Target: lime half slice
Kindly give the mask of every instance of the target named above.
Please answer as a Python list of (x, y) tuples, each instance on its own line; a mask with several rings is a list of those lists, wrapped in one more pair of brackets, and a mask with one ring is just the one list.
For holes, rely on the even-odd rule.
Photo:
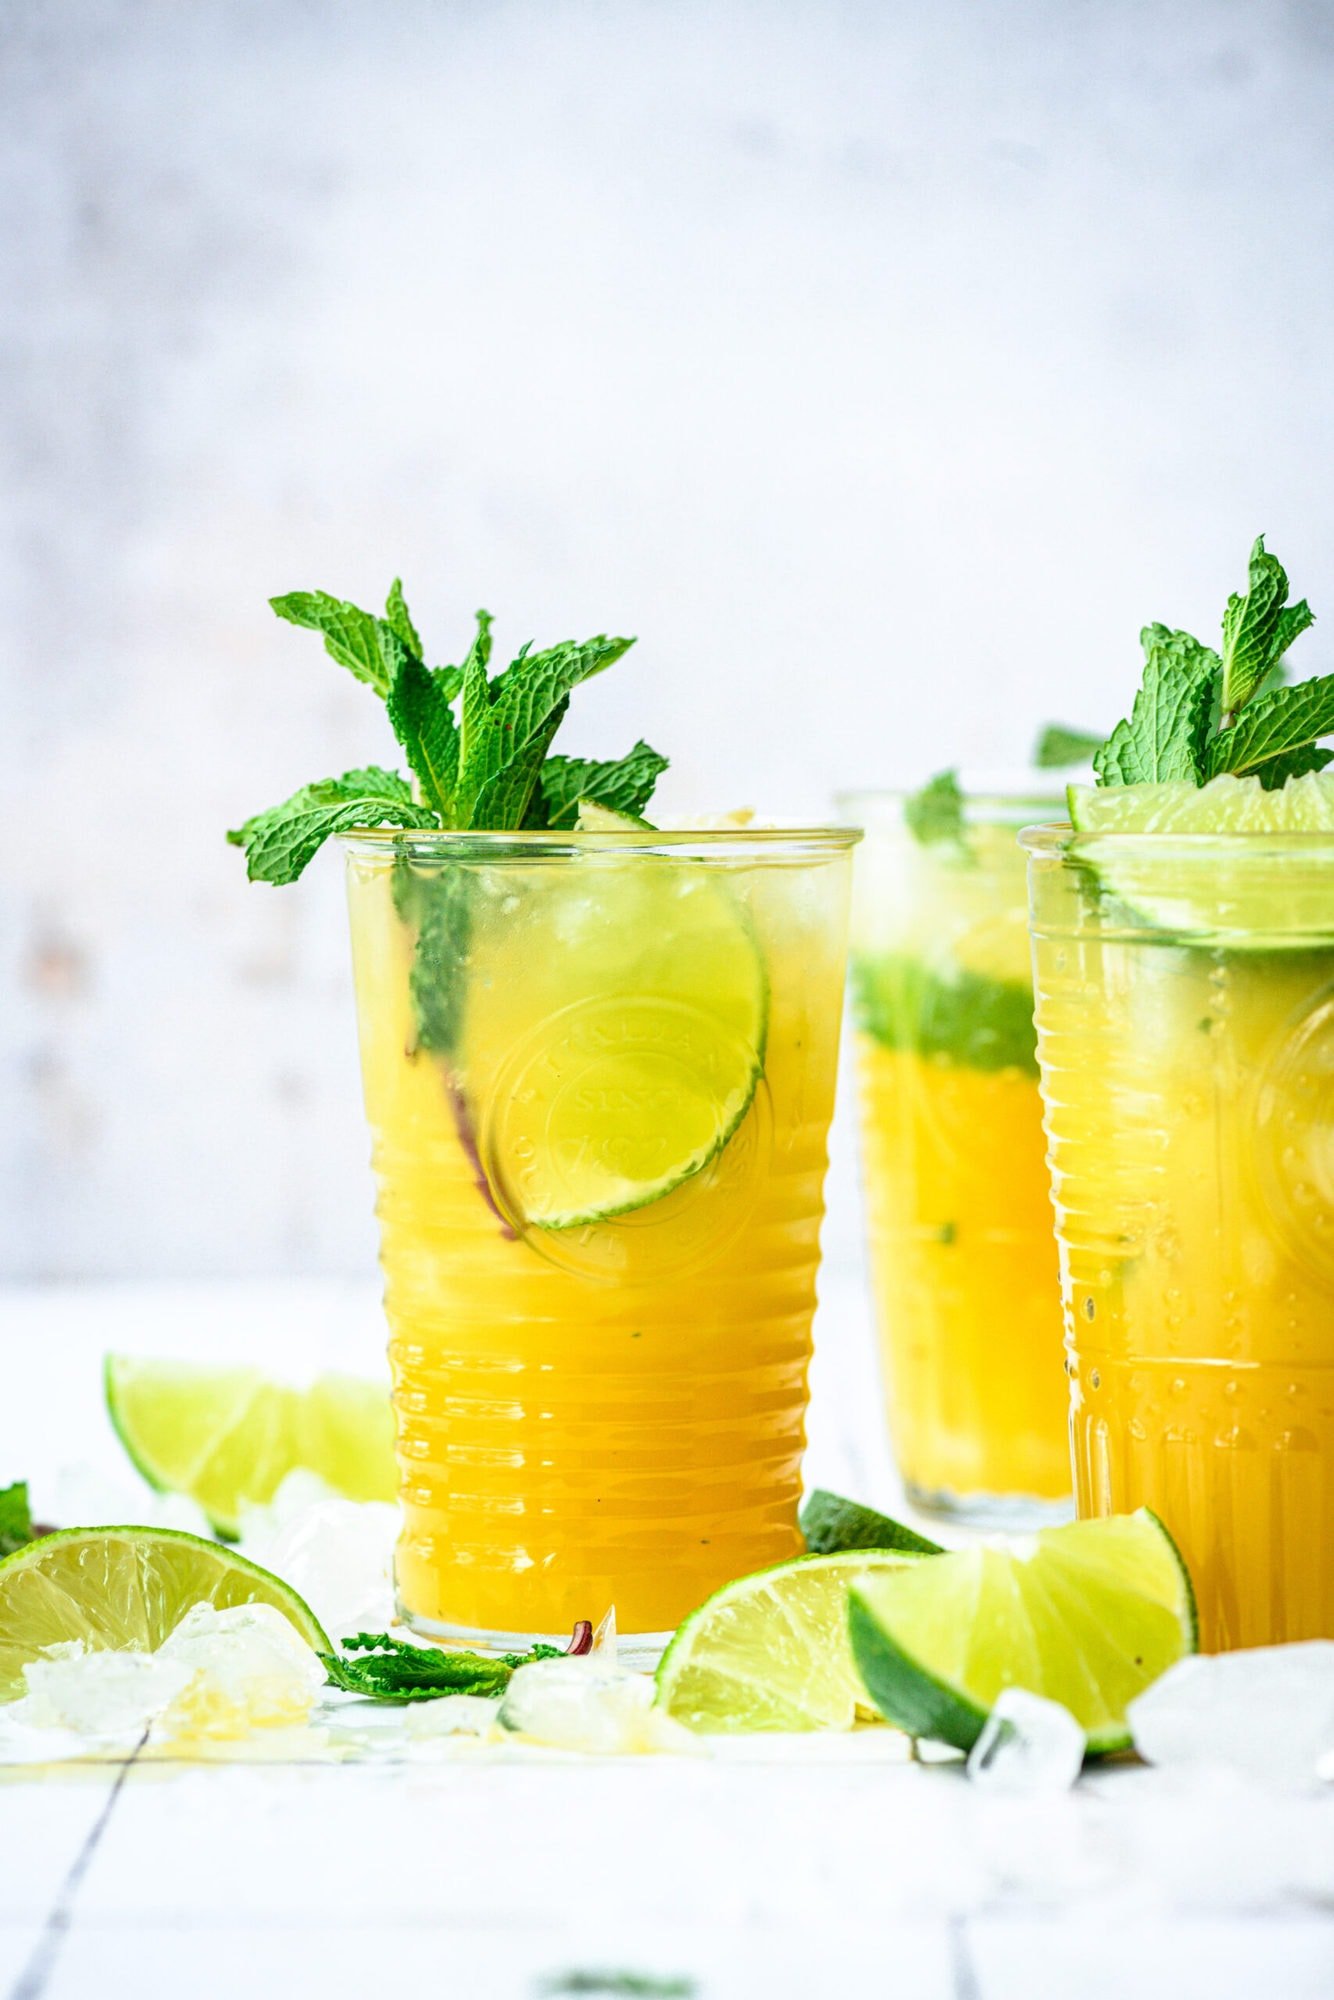
[(769, 1003), (763, 960), (741, 891), (704, 861), (642, 851), (651, 837), (612, 830), (570, 865), (504, 870), (472, 885), (465, 1007), (453, 1071), (498, 1208), (521, 1230), (564, 1231), (613, 1218), (655, 1203), (719, 1158), (749, 1112), (763, 1069)]
[(1212, 845), (1200, 836), (1334, 834), (1334, 775), (1315, 771), (1267, 791), (1256, 777), (1219, 776), (1200, 788), (1185, 782), (1103, 787), (1072, 785), (1067, 790), (1071, 824), (1079, 837), (1076, 855), (1094, 871), (1102, 887), (1162, 931), (1238, 948), (1270, 949), (1305, 945), (1334, 931), (1329, 912), (1328, 869), (1320, 854), (1303, 855), (1301, 841), (1258, 843), (1250, 851), (1231, 841)]
[(1008, 1547), (979, 1547), (914, 1563), (854, 1587), (850, 1613), (852, 1648), (864, 1683), (886, 1718), (912, 1734), (970, 1750), (999, 1694), (1010, 1686), (1063, 1703), (1085, 1730), (1090, 1753), (1101, 1754), (1129, 1746), (1126, 1706), (1175, 1661), (1196, 1650), (1195, 1606), (1189, 1577), (1171, 1537), (1150, 1510), (1050, 1529)]
[(242, 1504), (268, 1502), (287, 1473), (299, 1466), (317, 1473), (333, 1490), (356, 1501), (394, 1500), (397, 1484), (393, 1450), (393, 1425), (388, 1385), (328, 1374), (303, 1391), (271, 1380), (252, 1368), (226, 1369), (113, 1354), (104, 1363), (105, 1396), (111, 1421), (132, 1462), (155, 1489), (187, 1495), (201, 1507), (219, 1533), (236, 1537)]
[(312, 1649), (331, 1654), (331, 1643), (306, 1602), (275, 1576), (221, 1545), (175, 1531), (134, 1527), (66, 1530), (32, 1542), (0, 1563), (0, 1700), (14, 1699), (24, 1693), (23, 1668), (50, 1646), (79, 1640), (91, 1651), (156, 1651), (192, 1607), (201, 1602), (220, 1608), (259, 1602), (279, 1610)]
[(682, 1624), (657, 1667), (657, 1704), (685, 1726), (706, 1733), (793, 1732), (850, 1729), (867, 1697), (854, 1665), (848, 1637), (848, 1599), (851, 1586), (868, 1584), (920, 1559), (912, 1554), (862, 1550), (795, 1559), (729, 1583)]

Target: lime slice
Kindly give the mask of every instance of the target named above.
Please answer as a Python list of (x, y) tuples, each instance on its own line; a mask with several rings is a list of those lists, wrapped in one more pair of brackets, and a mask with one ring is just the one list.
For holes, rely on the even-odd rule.
[(308, 1605), (278, 1578), (224, 1546), (176, 1531), (133, 1526), (59, 1531), (29, 1544), (0, 1563), (0, 1700), (14, 1699), (24, 1693), (23, 1668), (52, 1645), (79, 1640), (91, 1651), (128, 1650), (148, 1653), (157, 1649), (194, 1605), (202, 1602), (220, 1608), (253, 1603), (267, 1604), (281, 1612), (312, 1649), (330, 1654), (332, 1645)]
[(642, 817), (622, 812), (587, 799), (579, 801), (577, 815), (577, 829), (582, 832), (619, 832), (652, 830), (651, 823)]
[(335, 1491), (351, 1499), (393, 1501), (397, 1489), (389, 1386), (350, 1377), (326, 1374), (303, 1391), (271, 1380), (252, 1368), (226, 1369), (113, 1354), (104, 1361), (105, 1398), (112, 1423), (133, 1463), (156, 1490), (185, 1494), (199, 1504), (219, 1534), (236, 1537), (242, 1503), (266, 1503), (289, 1471), (299, 1467), (314, 1471)]
[(1050, 1529), (1006, 1548), (982, 1546), (920, 1562), (855, 1587), (850, 1606), (851, 1647), (866, 1686), (885, 1717), (910, 1733), (970, 1750), (1002, 1690), (1017, 1686), (1063, 1704), (1084, 1727), (1090, 1752), (1098, 1754), (1128, 1747), (1127, 1705), (1179, 1658), (1196, 1650), (1195, 1606), (1189, 1577), (1171, 1537), (1149, 1509)]
[(644, 850), (645, 841), (610, 840), (584, 850), (575, 866), (497, 868), (472, 883), (466, 996), (453, 1069), (496, 1206), (520, 1230), (567, 1231), (642, 1209), (689, 1181), (723, 1153), (751, 1107), (763, 1068), (769, 1002), (763, 960), (741, 891), (708, 864)]
[[(1161, 931), (1238, 948), (1269, 949), (1306, 946), (1334, 930), (1329, 911), (1328, 870), (1319, 854), (1303, 855), (1300, 841), (1240, 849), (1234, 844), (1212, 846), (1199, 836), (1334, 834), (1334, 776), (1314, 771), (1267, 791), (1256, 777), (1219, 776), (1200, 788), (1186, 782), (1104, 787), (1072, 785), (1067, 790), (1071, 823), (1079, 837), (1075, 854), (1093, 870), (1102, 886)], [(1123, 837), (1153, 835), (1153, 841)]]
[(823, 1489), (814, 1489), (805, 1501), (800, 1512), (800, 1525), (810, 1555), (865, 1549), (926, 1554), (942, 1554), (942, 1547), (905, 1525), (864, 1506)]
[(754, 1573), (727, 1585), (682, 1624), (657, 1667), (657, 1704), (686, 1726), (706, 1733), (795, 1732), (851, 1728), (867, 1698), (853, 1662), (848, 1636), (848, 1592), (853, 1585), (868, 1584), (920, 1559), (910, 1553), (848, 1551), (836, 1554), (801, 1558)]

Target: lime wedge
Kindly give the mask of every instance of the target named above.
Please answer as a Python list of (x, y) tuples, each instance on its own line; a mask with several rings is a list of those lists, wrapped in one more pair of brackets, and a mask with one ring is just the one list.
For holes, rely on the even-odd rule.
[(1094, 1755), (1125, 1748), (1131, 1740), (1124, 1716), (1129, 1703), (1178, 1659), (1197, 1650), (1195, 1608), (1189, 1576), (1169, 1533), (1148, 1509), (1050, 1529), (1005, 1548), (982, 1546), (920, 1562), (854, 1587), (850, 1612), (852, 1649), (864, 1683), (886, 1718), (912, 1734), (970, 1750), (1001, 1691), (1016, 1686), (1064, 1704), (1083, 1727)]
[(799, 1523), (810, 1555), (869, 1549), (926, 1554), (942, 1554), (941, 1546), (894, 1519), (823, 1489), (814, 1489), (803, 1503)]
[(657, 1704), (685, 1726), (705, 1733), (797, 1732), (850, 1729), (867, 1698), (853, 1663), (848, 1636), (848, 1595), (851, 1585), (867, 1584), (919, 1559), (911, 1554), (880, 1551), (849, 1551), (832, 1555), (801, 1558), (754, 1573), (725, 1586), (682, 1624), (657, 1668)]
[(62, 1530), (31, 1543), (0, 1563), (0, 1700), (14, 1699), (24, 1693), (23, 1668), (52, 1645), (79, 1640), (91, 1651), (125, 1650), (149, 1652), (157, 1649), (191, 1608), (201, 1602), (220, 1608), (260, 1602), (279, 1610), (311, 1648), (329, 1654), (334, 1648), (307, 1604), (278, 1578), (221, 1545), (176, 1531), (135, 1527)]
[(577, 815), (577, 829), (582, 832), (619, 832), (652, 830), (651, 823), (640, 816), (624, 813), (591, 800), (579, 800)]
[(303, 1391), (271, 1380), (252, 1368), (227, 1369), (113, 1354), (104, 1361), (105, 1398), (113, 1427), (136, 1467), (156, 1490), (185, 1494), (200, 1506), (219, 1533), (235, 1538), (242, 1504), (267, 1502), (288, 1472), (298, 1467), (313, 1471), (338, 1493), (355, 1500), (394, 1500), (397, 1484), (393, 1452), (393, 1425), (388, 1386), (350, 1377), (326, 1374)]
[(576, 866), (497, 869), (472, 885), (465, 1005), (453, 1070), (497, 1206), (519, 1230), (568, 1231), (644, 1208), (684, 1184), (722, 1154), (751, 1107), (763, 1068), (769, 1002), (763, 961), (745, 903), (718, 870), (611, 839), (582, 853)]
[(1219, 776), (1200, 788), (1185, 782), (1104, 787), (1069, 786), (1069, 819), (1079, 837), (1075, 852), (1094, 872), (1101, 886), (1162, 932), (1239, 949), (1305, 947), (1334, 931), (1329, 912), (1328, 870), (1320, 854), (1303, 855), (1300, 840), (1239, 850), (1235, 842), (1213, 846), (1200, 836), (1334, 834), (1334, 775), (1314, 771), (1267, 791), (1256, 777)]

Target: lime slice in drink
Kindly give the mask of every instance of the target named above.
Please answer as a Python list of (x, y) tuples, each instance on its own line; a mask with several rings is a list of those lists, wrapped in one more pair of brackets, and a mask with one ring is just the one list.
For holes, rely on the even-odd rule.
[(651, 823), (642, 817), (625, 813), (590, 800), (581, 800), (578, 805), (577, 822), (577, 831), (601, 833), (652, 830)]
[(997, 1697), (1007, 1687), (1018, 1687), (1064, 1704), (1085, 1730), (1091, 1754), (1101, 1754), (1129, 1746), (1125, 1713), (1130, 1702), (1179, 1658), (1196, 1650), (1195, 1606), (1189, 1577), (1171, 1537), (1150, 1511), (1048, 1529), (1006, 1548), (983, 1546), (918, 1562), (854, 1587), (849, 1618), (853, 1653), (867, 1689), (887, 1719), (912, 1734), (971, 1750)]
[(111, 1421), (132, 1462), (155, 1489), (187, 1495), (201, 1507), (219, 1534), (236, 1537), (242, 1504), (268, 1502), (287, 1473), (298, 1467), (313, 1471), (341, 1496), (361, 1501), (395, 1499), (397, 1483), (393, 1451), (393, 1425), (388, 1386), (352, 1377), (325, 1375), (303, 1390), (272, 1381), (253, 1368), (226, 1369), (113, 1354), (104, 1361), (105, 1396)]
[(312, 1649), (330, 1654), (332, 1644), (307, 1604), (275, 1576), (221, 1545), (176, 1531), (135, 1527), (63, 1530), (30, 1543), (0, 1563), (0, 1702), (24, 1693), (23, 1668), (50, 1646), (78, 1640), (90, 1651), (156, 1651), (194, 1604), (204, 1603), (220, 1608), (255, 1603), (277, 1608)]
[(644, 1208), (685, 1184), (722, 1155), (751, 1107), (763, 1068), (769, 1004), (764, 964), (741, 886), (706, 861), (653, 850), (651, 831), (635, 837), (619, 822), (571, 863), (493, 869), (471, 883), (465, 998), (452, 1071), (496, 1205), (518, 1230), (568, 1231)]
[[(1234, 841), (1211, 846), (1202, 836), (1334, 834), (1334, 776), (1314, 771), (1267, 791), (1256, 777), (1219, 776), (1200, 788), (1185, 782), (1105, 787), (1071, 785), (1067, 790), (1071, 823), (1079, 838), (1075, 851), (1105, 889), (1159, 930), (1238, 949), (1301, 947), (1334, 930), (1329, 914), (1328, 871), (1316, 854), (1303, 855), (1300, 839), (1240, 850)], [(1124, 838), (1151, 835), (1153, 840)]]
[(851, 1728), (867, 1697), (854, 1666), (848, 1638), (848, 1599), (851, 1586), (869, 1584), (921, 1559), (911, 1554), (880, 1551), (849, 1551), (826, 1556), (804, 1557), (757, 1572), (727, 1585), (682, 1624), (657, 1667), (657, 1704), (688, 1727), (705, 1733), (794, 1732)]
[(814, 1489), (803, 1503), (799, 1523), (810, 1555), (869, 1549), (926, 1554), (942, 1554), (941, 1546), (894, 1519), (823, 1489)]

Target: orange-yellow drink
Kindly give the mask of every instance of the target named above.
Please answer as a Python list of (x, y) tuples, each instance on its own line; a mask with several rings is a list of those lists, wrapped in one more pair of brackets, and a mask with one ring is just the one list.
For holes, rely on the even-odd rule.
[(1016, 829), (1042, 808), (1037, 801), (982, 797), (967, 802), (958, 836), (921, 838), (905, 819), (904, 799), (875, 794), (845, 802), (867, 831), (859, 857), (853, 926), (853, 985), (862, 1117), (862, 1152), (871, 1262), (893, 1445), (908, 1494), (920, 1507), (982, 1518), (1040, 1513), (1070, 1497), (1070, 1460), (1058, 1275), (1037, 1076), (1024, 870)]
[(1041, 1058), (1061, 1248), (1079, 1511), (1086, 1516), (1153, 1507), (1178, 1542), (1194, 1580), (1205, 1647), (1250, 1646), (1334, 1634), (1334, 834), (1098, 834), (1042, 828), (1029, 835)]
[(402, 1612), (419, 1632), (509, 1648), (614, 1610), (644, 1656), (723, 1581), (801, 1550), (796, 1521), (824, 1172), (839, 1039), (851, 833), (810, 833), (360, 834), (346, 841), (365, 1095), (373, 1136), (404, 1510), (396, 1579)]

